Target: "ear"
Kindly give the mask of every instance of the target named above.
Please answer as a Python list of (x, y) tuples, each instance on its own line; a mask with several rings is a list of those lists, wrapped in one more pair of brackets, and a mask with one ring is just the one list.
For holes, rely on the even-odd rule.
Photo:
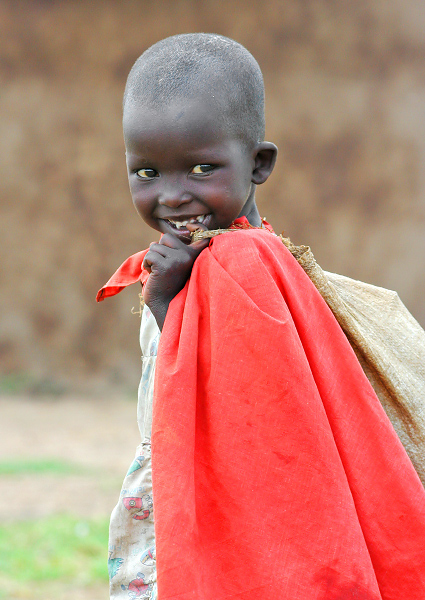
[(278, 150), (276, 145), (270, 142), (265, 141), (258, 144), (255, 148), (253, 153), (254, 163), (254, 167), (251, 180), (253, 183), (258, 185), (264, 183), (270, 175), (275, 165)]

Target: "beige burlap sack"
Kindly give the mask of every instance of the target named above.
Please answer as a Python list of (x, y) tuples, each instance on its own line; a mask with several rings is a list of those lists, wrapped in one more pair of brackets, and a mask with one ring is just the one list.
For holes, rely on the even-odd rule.
[(280, 236), (283, 242), (307, 274), (332, 311), (346, 335), (393, 426), (405, 448), (425, 487), (425, 332), (405, 307), (395, 292), (374, 286), (339, 275), (323, 271), (316, 262), (310, 248), (306, 246), (296, 246), (287, 238)]

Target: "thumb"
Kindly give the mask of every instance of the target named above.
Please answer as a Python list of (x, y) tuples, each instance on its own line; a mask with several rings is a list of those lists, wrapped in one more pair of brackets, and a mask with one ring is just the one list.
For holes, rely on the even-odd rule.
[(211, 240), (211, 238), (206, 238), (199, 240), (190, 244), (189, 246), (191, 249), (195, 254), (195, 256), (199, 255), (201, 251), (208, 247)]
[[(189, 246), (194, 252), (196, 256), (209, 245), (210, 238), (205, 238), (192, 242)], [(200, 223), (188, 223), (186, 227), (192, 234), (197, 231), (207, 231), (207, 227)]]

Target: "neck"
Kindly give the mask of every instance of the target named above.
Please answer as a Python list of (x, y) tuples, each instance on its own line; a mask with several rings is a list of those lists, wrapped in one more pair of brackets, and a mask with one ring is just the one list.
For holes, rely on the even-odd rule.
[(262, 221), (257, 207), (255, 203), (255, 201), (252, 206), (248, 212), (243, 215), (238, 215), (241, 216), (246, 216), (247, 219), (250, 224), (254, 227), (261, 227)]

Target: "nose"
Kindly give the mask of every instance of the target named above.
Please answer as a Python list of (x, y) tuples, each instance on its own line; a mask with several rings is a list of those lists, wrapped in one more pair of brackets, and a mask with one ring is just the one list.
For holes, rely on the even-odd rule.
[(180, 181), (176, 180), (163, 181), (158, 197), (158, 204), (172, 208), (176, 208), (191, 201), (193, 196), (186, 190)]

